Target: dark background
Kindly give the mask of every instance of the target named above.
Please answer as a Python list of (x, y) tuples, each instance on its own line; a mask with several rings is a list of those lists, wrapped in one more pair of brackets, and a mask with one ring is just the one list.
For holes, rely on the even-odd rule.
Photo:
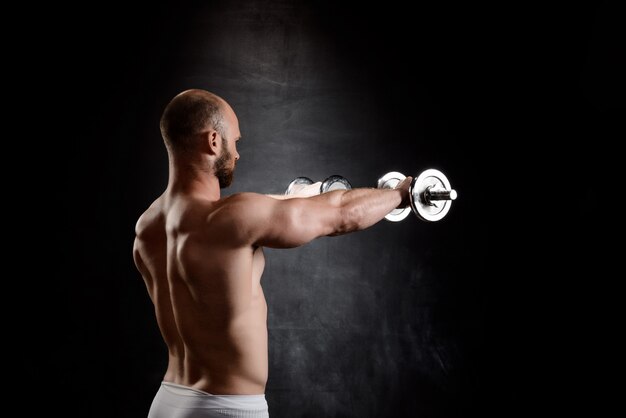
[(262, 280), (269, 306), (270, 375), (266, 393), (272, 417), (421, 417), (526, 416), (538, 413), (601, 412), (613, 392), (600, 375), (607, 366), (612, 300), (604, 278), (595, 274), (603, 256), (596, 231), (607, 223), (592, 202), (594, 186), (611, 184), (610, 142), (616, 135), (618, 75), (617, 12), (603, 3), (573, 6), (465, 4), (411, 5), (258, 0), (154, 5), (135, 11), (103, 2), (87, 9), (64, 10), (53, 6), (24, 21), (23, 30), (39, 33), (39, 42), (16, 59), (11, 69), (29, 75), (28, 91), (17, 105), (27, 147), (42, 158), (30, 163), (43, 186), (38, 192), (26, 244), (24, 306), (19, 314), (17, 367), (29, 386), (41, 389), (66, 416), (145, 417), (166, 367), (166, 354), (145, 288), (131, 258), (136, 217), (166, 188), (168, 159), (158, 130), (159, 115), (172, 96), (187, 88), (204, 88), (223, 96), (238, 113), (243, 137), (235, 183), (224, 195), (244, 191), (281, 193), (292, 178), (301, 174), (318, 180), (341, 173), (356, 187), (373, 187), (380, 176), (391, 169), (415, 176), (425, 168), (439, 168), (460, 194), (445, 220), (430, 225), (412, 216), (397, 225), (385, 221), (357, 234), (319, 240), (293, 250), (266, 250), (267, 266)]

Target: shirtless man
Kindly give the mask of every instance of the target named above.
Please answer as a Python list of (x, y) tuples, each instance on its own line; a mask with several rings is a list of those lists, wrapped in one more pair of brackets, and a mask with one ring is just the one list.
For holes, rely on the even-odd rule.
[(265, 393), (268, 371), (267, 305), (260, 282), (264, 266), (262, 247), (289, 248), (305, 244), (318, 237), (338, 235), (365, 229), (381, 220), (394, 208), (407, 206), (410, 177), (393, 189), (357, 189), (317, 193), (318, 183), (293, 196), (269, 196), (252, 193), (240, 193), (221, 199), (220, 189), (230, 186), (238, 156), (236, 145), (241, 138), (237, 117), (227, 102), (212, 93), (202, 90), (187, 90), (174, 97), (164, 110), (160, 126), (169, 157), (169, 181), (166, 189), (137, 220), (133, 254), (135, 263), (144, 280), (155, 309), (156, 318), (168, 350), (169, 361), (161, 386), (152, 403), (148, 418), (237, 417), (269, 417)]

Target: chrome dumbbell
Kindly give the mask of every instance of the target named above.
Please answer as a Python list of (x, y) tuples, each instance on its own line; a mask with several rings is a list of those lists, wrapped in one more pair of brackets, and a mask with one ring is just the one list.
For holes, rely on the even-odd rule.
[[(320, 193), (336, 190), (347, 190), (352, 189), (352, 187), (348, 180), (342, 176), (336, 175), (331, 175), (322, 182), (320, 186)], [(288, 186), (285, 192), (285, 195), (297, 194), (303, 187), (315, 183), (309, 177), (296, 177)]]
[[(447, 178), (441, 171), (434, 169), (427, 169), (414, 178), (409, 188), (410, 203), (410, 207), (392, 210), (385, 218), (390, 221), (397, 222), (406, 218), (411, 210), (421, 219), (427, 221), (437, 221), (443, 218), (449, 211), (453, 200), (457, 199), (457, 192), (452, 188)], [(377, 186), (379, 188), (393, 189), (403, 180), (407, 177), (400, 172), (390, 172), (378, 179)]]

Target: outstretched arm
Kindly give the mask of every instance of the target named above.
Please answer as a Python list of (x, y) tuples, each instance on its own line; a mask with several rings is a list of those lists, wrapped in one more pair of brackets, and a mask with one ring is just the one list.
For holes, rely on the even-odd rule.
[(232, 220), (237, 223), (236, 229), (242, 234), (241, 238), (251, 244), (276, 248), (287, 248), (300, 246), (322, 236), (334, 236), (365, 229), (380, 221), (392, 210), (398, 207), (405, 207), (409, 202), (408, 189), (412, 178), (408, 177), (394, 189), (380, 189), (360, 188), (349, 190), (338, 190), (304, 199), (298, 198), (278, 200), (255, 194), (243, 194), (239, 196), (231, 213), (236, 217)]

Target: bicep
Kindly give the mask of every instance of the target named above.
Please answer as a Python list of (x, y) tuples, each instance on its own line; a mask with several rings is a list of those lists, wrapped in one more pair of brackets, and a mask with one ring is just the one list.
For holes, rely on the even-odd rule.
[(319, 199), (302, 199), (298, 198), (285, 200), (277, 200), (269, 198), (265, 199), (256, 209), (253, 216), (254, 220), (252, 237), (255, 245), (273, 248), (290, 248), (303, 245), (318, 237), (336, 234), (341, 230), (342, 218), (341, 207)]

